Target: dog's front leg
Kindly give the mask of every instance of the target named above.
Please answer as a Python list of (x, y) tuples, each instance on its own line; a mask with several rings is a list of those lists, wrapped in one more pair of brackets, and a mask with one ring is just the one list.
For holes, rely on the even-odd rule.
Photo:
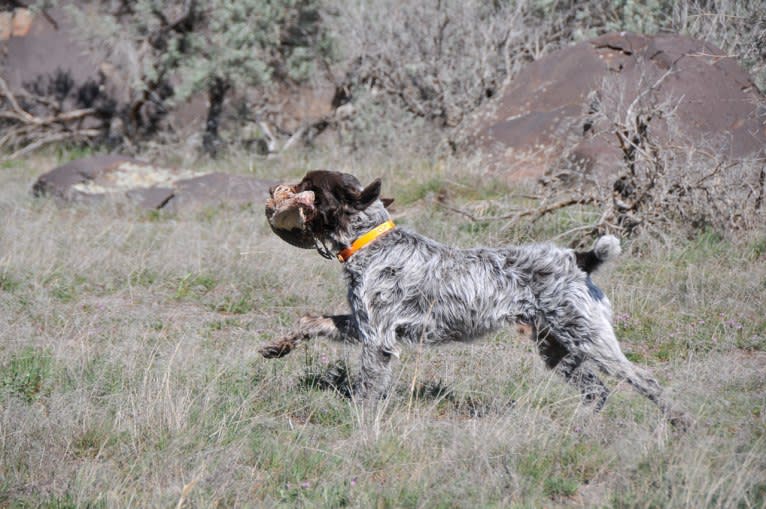
[(293, 350), (301, 343), (316, 337), (323, 337), (334, 341), (349, 342), (359, 342), (359, 335), (352, 315), (306, 315), (301, 318), (295, 331), (273, 343), (268, 344), (260, 348), (259, 352), (266, 358), (277, 358), (285, 356)]
[(363, 345), (361, 356), (361, 375), (354, 387), (354, 396), (361, 399), (374, 400), (384, 396), (390, 384), (392, 369), (391, 362), (393, 357), (399, 357), (399, 351), (395, 344), (396, 337), (387, 331), (391, 328), (386, 327), (378, 330), (360, 325), (360, 334)]

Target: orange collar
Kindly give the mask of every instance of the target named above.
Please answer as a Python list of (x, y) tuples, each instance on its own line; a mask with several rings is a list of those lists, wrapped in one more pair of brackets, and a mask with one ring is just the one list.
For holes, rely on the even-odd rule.
[(345, 248), (338, 253), (337, 258), (342, 263), (346, 262), (353, 254), (384, 234), (395, 228), (395, 225), (392, 220), (388, 220), (359, 237), (353, 242), (351, 246)]

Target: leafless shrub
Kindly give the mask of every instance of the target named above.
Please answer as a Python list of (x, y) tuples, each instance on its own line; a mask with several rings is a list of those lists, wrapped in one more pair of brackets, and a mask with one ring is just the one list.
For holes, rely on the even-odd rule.
[(438, 120), (441, 125), (452, 126), (458, 124), (464, 113), (494, 94), (514, 65), (525, 58), (514, 48), (525, 35), (522, 10), (509, 4), (493, 5), (478, 1), (460, 2), (447, 1), (404, 3), (394, 1), (372, 2), (361, 1), (338, 5), (337, 10), (341, 15), (330, 18), (335, 22), (342, 49), (351, 63), (349, 74), (352, 82), (367, 84), (380, 92), (397, 97), (405, 109), (417, 116)]
[[(765, 218), (763, 203), (766, 192), (766, 156), (761, 152), (744, 159), (729, 158), (724, 139), (689, 140), (676, 125), (675, 110), (682, 98), (659, 101), (654, 91), (673, 71), (668, 71), (653, 83), (640, 83), (639, 94), (630, 102), (626, 101), (624, 90), (612, 83), (605, 83), (600, 94), (593, 94), (590, 109), (585, 121), (589, 126), (601, 126), (601, 133), (616, 137), (622, 153), (622, 166), (614, 177), (601, 182), (568, 163), (552, 169), (542, 182), (545, 198), (538, 209), (538, 216), (569, 205), (589, 203), (601, 209), (602, 213), (598, 221), (583, 228), (599, 232), (616, 230), (626, 237), (646, 233), (665, 239), (671, 227), (689, 231), (708, 228), (721, 232), (754, 228), (764, 224)], [(551, 202), (562, 207), (551, 207)]]
[[(345, 101), (353, 102), (357, 125), (346, 127), (356, 132), (369, 128), (361, 136), (407, 139), (408, 135), (388, 128), (387, 116), (422, 120), (420, 134), (426, 129), (440, 133), (433, 139), (444, 138), (445, 132), (461, 123), (465, 115), (496, 95), (510, 78), (527, 63), (554, 49), (569, 39), (564, 34), (572, 9), (553, 6), (547, 11), (537, 7), (535, 1), (503, 2), (439, 0), (424, 2), (400, 2), (396, 0), (339, 2), (331, 0), (325, 22), (332, 31), (339, 47), (340, 64), (333, 70), (337, 86), (346, 92)], [(417, 147), (434, 146), (417, 139)]]

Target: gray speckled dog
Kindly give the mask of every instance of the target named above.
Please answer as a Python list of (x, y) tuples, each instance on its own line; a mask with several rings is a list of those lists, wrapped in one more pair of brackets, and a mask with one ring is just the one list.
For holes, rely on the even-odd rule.
[(380, 179), (364, 188), (354, 176), (336, 172), (316, 171), (308, 173), (299, 184), (275, 186), (265, 209), (271, 226), (284, 240), (302, 248), (315, 248), (326, 257), (337, 256), (343, 263), (343, 272), (347, 285), (351, 315), (303, 317), (296, 332), (260, 350), (266, 358), (285, 355), (301, 342), (317, 336), (362, 343), (361, 373), (354, 387), (355, 396), (374, 399), (384, 393), (391, 379), (391, 358), (399, 356), (398, 342), (433, 344), (448, 341), (469, 341), (488, 332), (517, 323), (528, 325), (543, 361), (579, 389), (585, 401), (594, 403), (596, 411), (605, 404), (609, 391), (596, 374), (594, 368), (625, 381), (657, 405), (675, 424), (683, 420), (662, 397), (660, 385), (644, 370), (631, 363), (621, 351), (611, 324), (611, 305), (602, 291), (591, 282), (590, 273), (604, 262), (620, 255), (619, 240), (610, 235), (599, 238), (591, 251), (577, 252), (550, 244), (539, 244), (493, 248), (458, 249), (446, 246), (391, 223), (385, 204), (380, 198)]

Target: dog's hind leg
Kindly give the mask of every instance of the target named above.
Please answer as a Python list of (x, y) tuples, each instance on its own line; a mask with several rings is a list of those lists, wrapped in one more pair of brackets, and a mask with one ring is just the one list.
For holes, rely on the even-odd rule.
[(540, 354), (547, 366), (559, 374), (569, 383), (576, 387), (580, 392), (583, 400), (586, 404), (595, 403), (594, 411), (598, 412), (604, 406), (610, 391), (584, 360), (583, 356), (569, 350), (551, 333), (549, 329), (545, 328), (542, 333), (538, 333), (533, 336)]
[(300, 320), (296, 330), (273, 343), (268, 344), (260, 348), (259, 352), (266, 358), (277, 358), (285, 356), (293, 350), (301, 343), (316, 337), (326, 338), (335, 341), (354, 343), (359, 341), (359, 335), (352, 315), (305, 315)]
[(604, 320), (590, 345), (588, 356), (602, 371), (619, 379), (627, 381), (637, 392), (657, 405), (663, 414), (673, 426), (683, 429), (689, 426), (689, 419), (684, 413), (674, 409), (670, 403), (662, 397), (662, 388), (649, 372), (637, 366), (625, 357), (619, 346), (611, 324)]

